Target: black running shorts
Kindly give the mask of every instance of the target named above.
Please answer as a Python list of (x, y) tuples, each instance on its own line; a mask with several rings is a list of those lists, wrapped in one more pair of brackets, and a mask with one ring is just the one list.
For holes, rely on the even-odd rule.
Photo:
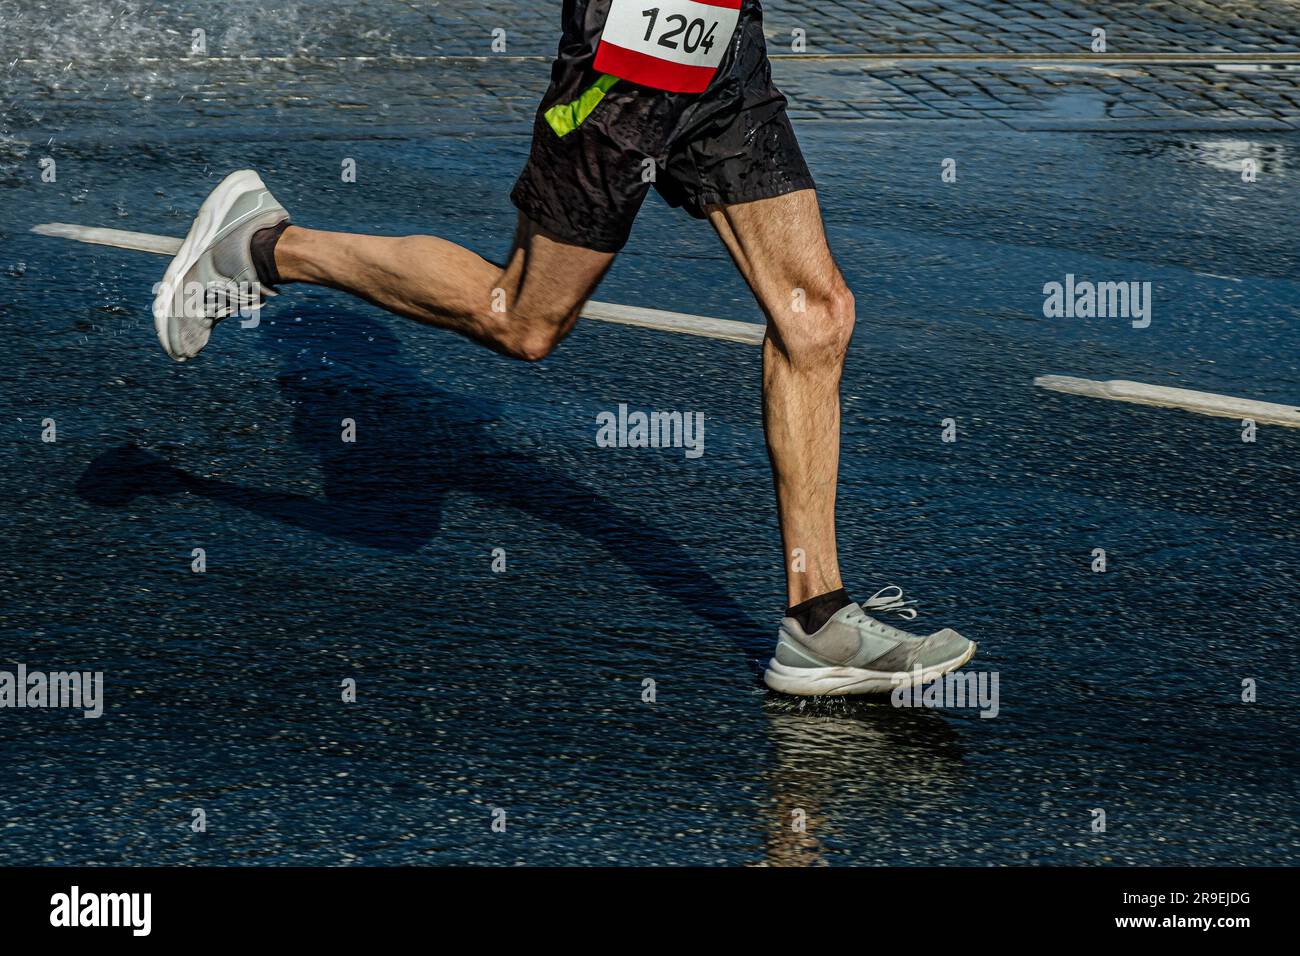
[[(772, 83), (759, 0), (563, 0), (563, 34), (548, 90), (537, 112), (530, 157), (510, 196), (517, 208), (549, 232), (569, 243), (599, 251), (618, 252), (626, 242), (633, 222), (651, 184), (667, 202), (703, 219), (709, 205), (741, 203), (814, 187), (786, 112), (786, 99)], [(609, 71), (646, 78), (637, 68), (646, 63), (666, 69), (664, 84), (689, 86), (698, 68), (658, 60), (659, 48), (684, 61), (692, 42), (698, 58), (715, 42), (722, 57), (703, 92), (671, 92), (632, 82)], [(597, 66), (597, 53), (614, 3), (625, 35), (635, 30), (634, 42), (650, 52), (650, 57), (606, 43)], [(733, 30), (711, 29), (710, 6), (740, 6)]]

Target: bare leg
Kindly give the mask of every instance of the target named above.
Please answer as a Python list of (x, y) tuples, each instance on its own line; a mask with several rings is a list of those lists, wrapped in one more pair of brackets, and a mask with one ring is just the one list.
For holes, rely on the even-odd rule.
[(385, 237), (316, 231), (292, 226), (285, 230), (275, 248), (276, 266), (284, 282), (304, 282), (333, 287), (365, 299), (393, 313), (462, 334), (501, 353), (526, 360), (542, 359), (570, 331), (580, 312), (614, 258), (613, 254), (598, 252), (561, 242), (521, 215), (510, 258), (504, 268), (450, 242), (433, 236)]
[(763, 351), (763, 395), (766, 438), (775, 481), (778, 511), (784, 549), (789, 605), (842, 587), (836, 550), (835, 501), (838, 470), (840, 418), (839, 389), (843, 364), (854, 323), (854, 300), (828, 249), (815, 191), (805, 190), (775, 198), (709, 209), (709, 217), (755, 295), (768, 321)]

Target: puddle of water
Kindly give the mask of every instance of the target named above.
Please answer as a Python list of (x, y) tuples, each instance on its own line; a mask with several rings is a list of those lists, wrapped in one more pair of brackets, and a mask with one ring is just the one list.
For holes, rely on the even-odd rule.
[(1107, 118), (1108, 100), (1094, 89), (1064, 91), (1046, 103), (1045, 113), (1054, 118), (1074, 120), (1099, 120)]

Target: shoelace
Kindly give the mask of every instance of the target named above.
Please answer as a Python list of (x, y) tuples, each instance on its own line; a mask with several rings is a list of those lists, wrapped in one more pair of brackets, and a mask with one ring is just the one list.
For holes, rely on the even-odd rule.
[(912, 620), (916, 618), (918, 613), (915, 609), (915, 601), (905, 600), (902, 589), (894, 584), (878, 590), (871, 598), (861, 604), (864, 610), (888, 613), (893, 613), (906, 620)]
[(225, 279), (211, 280), (205, 287), (205, 305), (207, 310), (216, 314), (218, 321), (244, 309), (259, 306), (264, 300), (264, 296), (250, 287), (239, 285)]

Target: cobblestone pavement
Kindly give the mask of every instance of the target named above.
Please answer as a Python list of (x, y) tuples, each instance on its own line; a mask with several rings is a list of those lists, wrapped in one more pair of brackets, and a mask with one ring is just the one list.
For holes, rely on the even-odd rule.
[[(147, 136), (173, 141), (190, 135), (209, 136), (227, 126), (249, 136), (260, 130), (289, 134), (297, 127), (314, 139), (323, 136), (314, 108), (327, 104), (337, 112), (340, 136), (424, 134), (437, 129), (450, 136), (525, 136), (548, 73), (545, 62), (323, 61), (308, 63), (217, 61), (98, 81), (94, 77), (60, 73), (56, 79), (23, 84), (0, 115), (0, 155), (22, 143)], [(797, 123), (837, 121), (892, 126), (951, 123), (1029, 130), (1295, 130), (1300, 128), (1300, 72), (1239, 72), (1239, 67), (960, 63), (913, 65), (877, 65), (848, 61), (779, 62), (775, 69)]]
[(847, 53), (1089, 53), (1093, 28), (1105, 28), (1108, 51), (1117, 53), (1300, 52), (1300, 4), (1284, 0), (1176, 0), (1167, 3), (1144, 0), (889, 0), (771, 0), (764, 4), (770, 45), (787, 40), (794, 28), (802, 26), (808, 31), (809, 51)]
[[(278, 55), (300, 53), (323, 55), (486, 55), (492, 52), (493, 31), (503, 29), (508, 54), (549, 56), (555, 49), (560, 0), (526, 3), (510, 0), (243, 0), (119, 0), (113, 4), (43, 0), (0, 0), (0, 63), (19, 58), (75, 59), (87, 56), (186, 56), (194, 30), (203, 29), (209, 52), (222, 55)], [(1105, 28), (1108, 51), (1116, 53), (1300, 53), (1300, 2), (1282, 0), (764, 0), (769, 41), (774, 51), (789, 51), (793, 29), (805, 30), (808, 53), (934, 54), (1087, 54), (1091, 49), (1093, 28)]]
[[(190, 0), (126, 0), (110, 9), (90, 4), (71, 20), (54, 4), (19, 13), (15, 0), (0, 0), (0, 31), (0, 142), (9, 151), (56, 134), (117, 136), (132, 129), (164, 128), (168, 137), (185, 136), (185, 129), (239, 122), (292, 127), (301, 107), (331, 103), (348, 129), (438, 126), (467, 135), (520, 135), (547, 81), (546, 58), (518, 59), (522, 52), (544, 54), (554, 43), (555, 4), (525, 5), (507, 15), (498, 0), (438, 4), (404, 0), (326, 1), (269, 9), (232, 0), (235, 27), (211, 22), (211, 8)], [(796, 120), (887, 123), (984, 123), (1012, 129), (1232, 129), (1293, 130), (1300, 126), (1300, 64), (1274, 64), (1108, 64), (1086, 62), (1089, 23), (1105, 23), (1111, 50), (1278, 52), (1296, 48), (1300, 3), (1265, 0), (1251, 3), (1135, 2), (1078, 3), (909, 0), (824, 0), (770, 0), (766, 5), (777, 80), (790, 97)], [(850, 53), (867, 49), (916, 53), (1073, 51), (1080, 56), (1053, 62), (962, 61), (928, 62), (819, 58), (818, 53)], [(195, 23), (210, 23), (209, 57), (175, 55)], [(781, 52), (780, 45), (798, 24), (808, 31), (810, 57)], [(496, 57), (483, 45), (498, 21), (508, 30), (508, 56)], [(467, 54), (466, 60), (436, 58), (441, 54)], [(435, 59), (404, 60), (416, 52)]]
[(1116, 66), (967, 64), (928, 65), (922, 68), (887, 66), (875, 68), (821, 61), (780, 70), (783, 88), (791, 98), (795, 118), (861, 120), (883, 123), (949, 121), (981, 121), (1021, 129), (1300, 129), (1300, 72), (1242, 72), (1233, 67)]

